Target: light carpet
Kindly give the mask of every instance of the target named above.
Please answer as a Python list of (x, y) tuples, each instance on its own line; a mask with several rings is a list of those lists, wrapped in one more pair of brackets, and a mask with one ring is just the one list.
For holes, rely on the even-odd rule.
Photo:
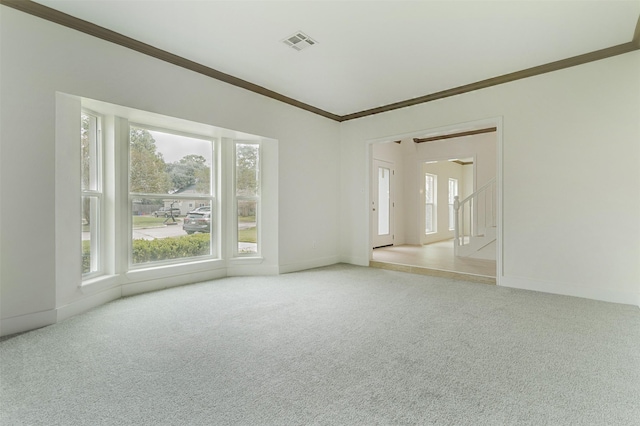
[(640, 310), (636, 307), (348, 265), (334, 266), (272, 277), (233, 277), (125, 298), (51, 326), (0, 341), (0, 425), (563, 425), (640, 425)]

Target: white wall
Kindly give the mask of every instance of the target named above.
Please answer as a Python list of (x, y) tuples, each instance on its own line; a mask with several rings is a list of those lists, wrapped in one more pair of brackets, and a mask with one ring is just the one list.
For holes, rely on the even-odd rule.
[(364, 190), (368, 180), (367, 145), (369, 141), (406, 133), (501, 117), (502, 167), (498, 174), (502, 192), (502, 257), (499, 261), (498, 281), (503, 285), (640, 305), (640, 142), (640, 52), (633, 52), (588, 64), (403, 109), (342, 123), (341, 158), (341, 184), (343, 188), (341, 203), (341, 251), (343, 260), (364, 265), (368, 263), (367, 195)]
[(462, 166), (463, 182), (462, 186), (459, 188), (460, 194), (460, 200), (463, 200), (474, 192), (474, 164), (466, 164)]
[[(338, 257), (339, 124), (318, 116), (63, 27), (0, 5), (0, 32), (2, 59), (0, 65), (0, 139), (1, 159), (0, 176), (2, 200), (0, 212), (2, 234), (0, 280), (0, 333), (5, 334), (55, 322), (59, 309), (76, 312), (118, 296), (122, 291), (112, 287), (102, 288), (96, 293), (87, 294), (76, 287), (60, 292), (56, 299), (55, 178), (56, 92), (85, 97), (123, 106), (276, 139), (278, 143), (278, 180), (277, 215), (278, 241), (273, 246), (278, 251), (266, 255), (260, 270), (289, 271), (335, 263)], [(156, 285), (172, 285), (195, 281), (210, 275), (203, 274), (170, 279)], [(252, 264), (242, 270), (235, 269), (234, 273), (251, 273)], [(153, 284), (140, 277), (147, 289), (153, 289)]]
[[(412, 184), (407, 186), (407, 190), (417, 194), (422, 189), (423, 183), (422, 163), (426, 162), (446, 160), (456, 158), (473, 158), (474, 165), (470, 167), (472, 171), (471, 182), (472, 191), (466, 194), (467, 195), (497, 176), (496, 151), (497, 137), (496, 132), (482, 134), (436, 141), (418, 144), (414, 144), (413, 149), (409, 149), (405, 158), (407, 169), (414, 171), (416, 178), (407, 181)], [(412, 221), (415, 238), (419, 238), (418, 243), (430, 243), (448, 238), (453, 238), (453, 232), (443, 235), (433, 235), (425, 237), (422, 228), (423, 196), (413, 198), (414, 205), (407, 204), (407, 208), (420, 212), (417, 223)], [(439, 220), (439, 231), (444, 232), (448, 227), (447, 223)], [(442, 218), (443, 211), (437, 215)], [(461, 183), (460, 190), (465, 187)]]

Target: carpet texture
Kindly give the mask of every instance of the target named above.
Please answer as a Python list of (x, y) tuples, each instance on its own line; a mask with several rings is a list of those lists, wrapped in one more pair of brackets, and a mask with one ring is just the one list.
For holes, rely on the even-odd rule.
[(640, 310), (636, 307), (348, 265), (333, 266), (273, 277), (233, 277), (121, 299), (55, 325), (0, 341), (0, 425), (569, 425), (640, 425)]

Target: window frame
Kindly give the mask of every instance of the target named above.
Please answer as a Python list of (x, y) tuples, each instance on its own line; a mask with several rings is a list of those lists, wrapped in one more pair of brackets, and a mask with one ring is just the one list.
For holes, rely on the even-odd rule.
[[(262, 136), (216, 126), (209, 123), (109, 103), (85, 97), (55, 92), (55, 158), (60, 167), (56, 167), (55, 186), (56, 198), (55, 207), (56, 285), (63, 303), (70, 303), (78, 298), (101, 295), (127, 295), (234, 275), (277, 274), (280, 267), (278, 261), (278, 140)], [(216, 258), (187, 260), (177, 259), (177, 263), (162, 265), (154, 263), (142, 264), (140, 268), (129, 270), (128, 242), (131, 237), (129, 226), (131, 218), (128, 206), (128, 139), (130, 122), (141, 123), (150, 128), (168, 129), (208, 139), (214, 139), (216, 144), (214, 187), (217, 192), (217, 205), (213, 207), (219, 222), (214, 225)], [(88, 279), (82, 277), (81, 178), (81, 114), (83, 109), (98, 113), (103, 118), (102, 130), (104, 174), (103, 191), (104, 227), (102, 261), (103, 275)], [(233, 257), (231, 238), (237, 228), (232, 213), (233, 207), (232, 198), (233, 140), (262, 142), (261, 160), (260, 237), (260, 257)], [(177, 159), (166, 154), (170, 162)], [(188, 209), (183, 205), (183, 214)]]
[[(459, 196), (459, 184), (458, 179), (454, 178), (448, 178), (448, 198), (449, 220), (449, 231), (455, 230), (455, 209), (454, 211), (455, 196)], [(455, 189), (452, 195), (452, 182)]]
[[(429, 173), (424, 173), (425, 177), (424, 182), (424, 206), (425, 210), (424, 219), (424, 231), (426, 235), (437, 233), (437, 175)], [(427, 197), (428, 193), (428, 179), (431, 178), (431, 186), (432, 200), (433, 201), (429, 202)], [(427, 211), (431, 209), (431, 217), (432, 221), (431, 226), (431, 230), (428, 229), (427, 225)]]
[[(232, 243), (232, 258), (261, 258), (262, 252), (261, 222), (263, 174), (263, 150), (262, 141), (246, 140), (233, 140), (232, 155), (232, 170), (231, 177), (232, 179), (231, 190), (233, 222)], [(237, 149), (238, 145), (254, 145), (258, 146), (257, 177), (258, 184), (255, 196), (238, 196), (237, 191)], [(238, 216), (238, 201), (256, 201), (256, 252), (241, 252), (239, 249), (238, 225), (239, 227)]]
[[(95, 138), (95, 143), (89, 143), (95, 152), (89, 157), (93, 159), (89, 167), (90, 175), (95, 173), (95, 177), (90, 176), (90, 181), (95, 179), (95, 188), (83, 188), (83, 181), (82, 158), (80, 162), (80, 201), (82, 210), (85, 197), (95, 201), (97, 209), (92, 208), (94, 203), (90, 201), (91, 210), (90, 235), (90, 250), (91, 256), (89, 272), (82, 272), (82, 282), (88, 281), (105, 274), (105, 257), (106, 253), (105, 244), (105, 186), (105, 145), (103, 127), (104, 115), (83, 107), (80, 111), (80, 119), (84, 114), (91, 118), (89, 134)], [(81, 213), (81, 218), (85, 217)], [(81, 248), (81, 256), (83, 252)]]
[[(219, 249), (220, 243), (219, 233), (221, 218), (219, 203), (219, 191), (218, 180), (220, 176), (220, 146), (218, 138), (192, 132), (185, 132), (166, 127), (150, 125), (143, 122), (126, 120), (127, 134), (126, 141), (122, 141), (123, 147), (126, 151), (126, 185), (127, 237), (127, 272), (136, 271), (167, 266), (176, 266), (209, 260), (215, 260), (220, 259), (221, 254)], [(131, 192), (131, 143), (130, 139), (131, 127), (173, 135), (208, 141), (211, 145), (211, 153), (210, 186), (208, 195), (196, 194), (164, 194)], [(188, 201), (199, 201), (208, 202), (211, 207), (211, 229), (209, 235), (210, 251), (208, 255), (193, 256), (139, 263), (133, 263), (133, 202), (135, 198), (140, 198), (161, 200), (172, 199)]]

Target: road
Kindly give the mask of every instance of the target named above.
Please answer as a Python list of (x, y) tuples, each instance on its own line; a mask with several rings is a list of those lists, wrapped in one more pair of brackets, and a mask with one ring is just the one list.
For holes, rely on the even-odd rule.
[[(182, 228), (182, 220), (173, 225), (167, 225), (159, 227), (143, 228), (133, 230), (133, 239), (139, 239), (152, 240), (162, 238), (174, 237), (187, 235), (185, 231)], [(246, 229), (257, 226), (255, 222), (243, 222), (238, 224), (238, 229)], [(247, 249), (250, 250), (255, 250), (255, 243), (241, 243), (239, 245), (241, 250)], [(89, 232), (82, 232), (82, 240), (89, 240), (90, 237)]]
[(136, 229), (133, 230), (133, 239), (139, 239), (152, 240), (160, 238), (174, 237), (188, 235), (182, 228), (182, 223), (180, 222), (173, 225), (167, 225), (159, 227)]

